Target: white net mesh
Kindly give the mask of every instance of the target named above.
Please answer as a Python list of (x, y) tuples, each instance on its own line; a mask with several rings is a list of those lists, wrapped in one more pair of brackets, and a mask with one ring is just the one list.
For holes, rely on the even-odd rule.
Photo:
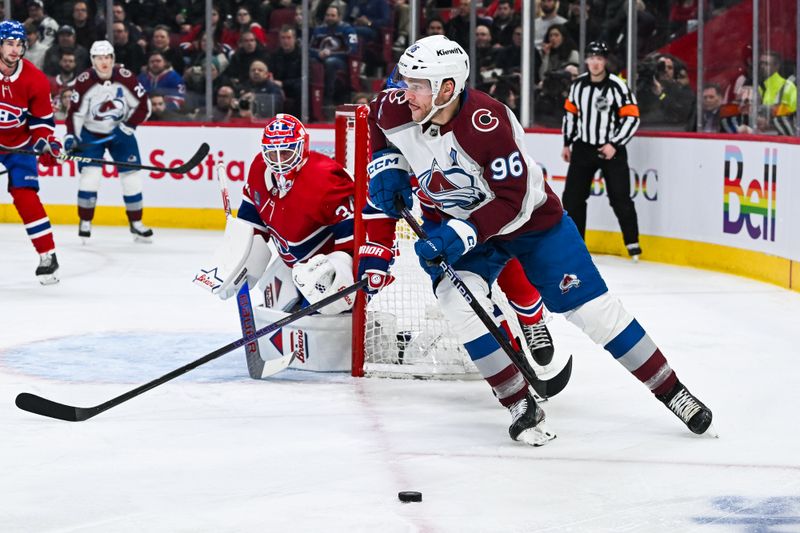
[[(395, 261), (392, 270), (395, 281), (370, 300), (364, 310), (354, 309), (354, 313), (366, 313), (366, 325), (364, 333), (364, 345), (365, 357), (364, 370), (366, 374), (399, 377), (439, 378), (479, 378), (477, 370), (464, 349), (450, 332), (447, 320), (439, 307), (433, 292), (430, 278), (420, 267), (413, 247), (416, 237), (410, 227), (401, 220), (396, 227)], [(337, 159), (355, 176), (356, 181), (367, 178), (365, 170), (359, 172), (354, 168), (357, 135), (366, 135), (367, 123), (359, 124), (350, 107), (342, 106), (337, 111), (337, 115), (347, 116), (347, 120), (337, 121), (337, 143), (343, 138), (344, 153)], [(495, 283), (493, 290), (493, 299), (507, 317), (514, 316), (505, 297)], [(515, 318), (509, 322), (515, 336), (522, 338)], [(419, 218), (419, 208), (416, 204), (412, 212)]]

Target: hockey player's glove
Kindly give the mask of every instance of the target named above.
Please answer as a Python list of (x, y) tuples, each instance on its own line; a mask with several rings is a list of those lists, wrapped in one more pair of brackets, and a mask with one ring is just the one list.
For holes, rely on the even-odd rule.
[(71, 134), (67, 134), (64, 138), (63, 144), (63, 148), (66, 153), (71, 153), (76, 150), (80, 143), (80, 139), (76, 136)]
[(383, 245), (368, 242), (359, 248), (358, 279), (367, 278), (368, 284), (363, 290), (370, 295), (375, 295), (384, 287), (392, 282), (395, 278), (388, 272), (393, 260), (393, 254), (391, 250)]
[(43, 166), (51, 167), (60, 164), (57, 158), (61, 153), (63, 149), (63, 146), (60, 140), (54, 135), (50, 135), (45, 138), (40, 138), (34, 143), (33, 148), (36, 152), (39, 152), (38, 160)]
[(371, 204), (393, 218), (402, 218), (396, 206), (397, 199), (402, 200), (403, 205), (409, 209), (413, 206), (410, 173), (410, 167), (406, 159), (397, 149), (391, 148), (377, 151), (366, 169), (370, 177), (369, 188), (369, 197)]
[(428, 240), (421, 239), (416, 242), (414, 246), (422, 267), (435, 281), (442, 272), (439, 262), (443, 259), (451, 265), (477, 245), (477, 232), (475, 226), (465, 220), (451, 219), (428, 233)]

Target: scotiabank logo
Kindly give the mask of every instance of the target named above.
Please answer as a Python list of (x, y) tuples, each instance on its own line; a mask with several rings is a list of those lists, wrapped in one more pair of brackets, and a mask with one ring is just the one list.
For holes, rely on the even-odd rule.
[(744, 157), (741, 150), (735, 145), (727, 145), (725, 149), (724, 170), (723, 233), (738, 234), (745, 228), (751, 239), (775, 240), (776, 220), (776, 210), (777, 148), (768, 148), (764, 149), (763, 172), (761, 178), (744, 176)]

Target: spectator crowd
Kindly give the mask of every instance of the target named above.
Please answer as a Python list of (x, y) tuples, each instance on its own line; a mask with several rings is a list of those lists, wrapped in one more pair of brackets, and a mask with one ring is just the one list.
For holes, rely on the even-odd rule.
[[(214, 121), (235, 122), (261, 121), (281, 111), (300, 115), (302, 88), (301, 68), (302, 10), (299, 0), (219, 0), (214, 3), (210, 28), (206, 28), (203, 0), (114, 0), (111, 37), (106, 36), (105, 2), (40, 0), (12, 0), (12, 16), (24, 22), (29, 38), (26, 57), (49, 75), (55, 115), (62, 119), (75, 76), (90, 66), (88, 50), (95, 40), (106, 38), (114, 45), (116, 61), (135, 73), (152, 98), (153, 120), (174, 121), (204, 120), (209, 113), (205, 106), (206, 33), (210, 30), (213, 43), (211, 69), (213, 103), (210, 115)], [(408, 0), (310, 0), (307, 41), (310, 54), (309, 90), (311, 121), (330, 121), (335, 105), (371, 99), (408, 44), (410, 15)], [(571, 82), (583, 71), (578, 44), (582, 16), (586, 26), (586, 41), (603, 40), (610, 46), (609, 71), (628, 77), (620, 67), (626, 48), (626, 0), (585, 0), (586, 10), (582, 15), (579, 0), (537, 0), (534, 33), (534, 114), (537, 125), (560, 128), (564, 101)], [(698, 122), (695, 92), (685, 63), (673, 55), (657, 51), (672, 40), (692, 31), (697, 24), (697, 0), (636, 0), (638, 58), (635, 91), (640, 104), (643, 128), (694, 130)], [(520, 0), (422, 0), (421, 35), (444, 34), (469, 50), (470, 38), (475, 38), (476, 55), (473, 59), (477, 86), (518, 112), (521, 83), (522, 32)], [(791, 61), (767, 49), (759, 59), (759, 87), (753, 88), (746, 52), (735, 77), (728, 82), (703, 84), (700, 131), (740, 133), (769, 132), (792, 135), (797, 93)], [(717, 15), (741, 0), (706, 0), (710, 13)], [(470, 32), (470, 7), (475, 2), (478, 16), (474, 36)]]

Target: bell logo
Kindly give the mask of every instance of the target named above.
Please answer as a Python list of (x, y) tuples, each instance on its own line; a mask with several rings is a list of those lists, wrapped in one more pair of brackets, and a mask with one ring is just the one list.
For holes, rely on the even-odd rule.
[(725, 150), (723, 204), (723, 233), (738, 234), (745, 227), (750, 238), (775, 241), (776, 227), (776, 210), (777, 148), (766, 148), (764, 152), (763, 175), (761, 180), (744, 178), (744, 158), (740, 149), (734, 145), (728, 145)]

